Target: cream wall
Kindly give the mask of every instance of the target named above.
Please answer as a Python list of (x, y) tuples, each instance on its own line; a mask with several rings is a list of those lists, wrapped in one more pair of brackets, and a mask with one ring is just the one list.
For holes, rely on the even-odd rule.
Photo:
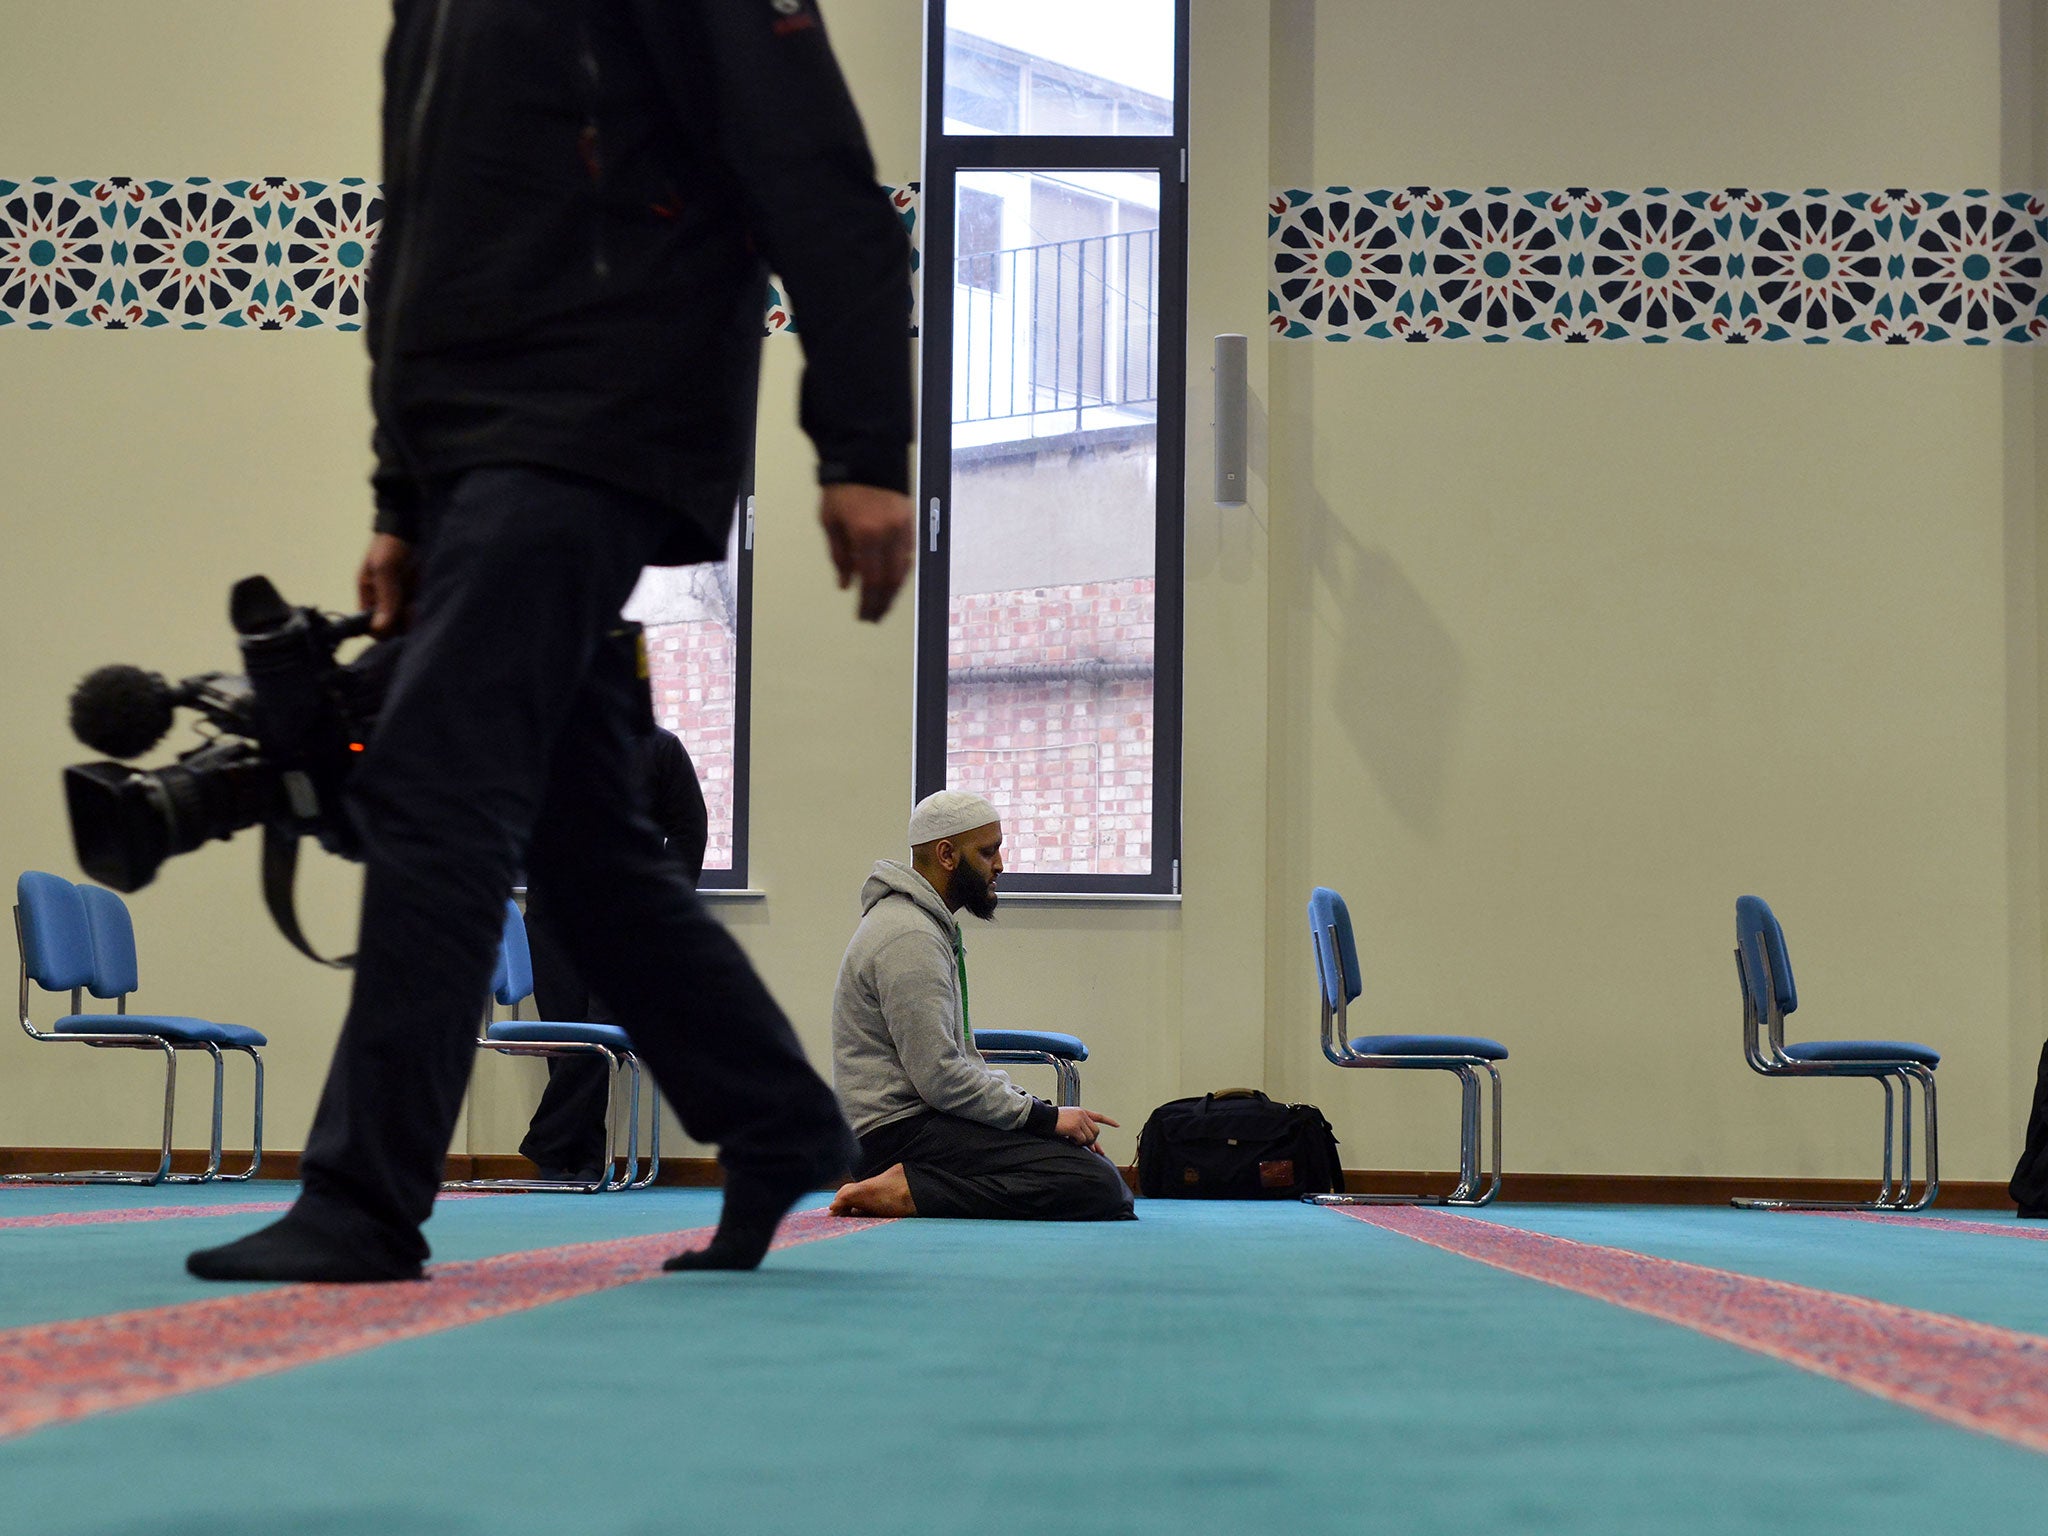
[[(1495, 1033), (1509, 1042), (1509, 1165), (1521, 1170), (1862, 1175), (1873, 1165), (1878, 1096), (1867, 1083), (1765, 1084), (1742, 1066), (1731, 958), (1733, 897), (1763, 893), (1786, 923), (1804, 1002), (1794, 1033), (1928, 1038), (1945, 1049), (1946, 1173), (2000, 1179), (2009, 1171), (2041, 1033), (2033, 357), (1992, 348), (1384, 345), (1273, 341), (1269, 351), (1274, 555), (1270, 952), (1290, 963), (1303, 951), (1301, 900), (1314, 882), (1346, 891), (1366, 950), (1366, 1027)], [(2034, 187), (2033, 6), (1807, 1), (1672, 7), (1599, 0), (1539, 8), (1486, 0), (1274, 0), (1273, 180), (1276, 186)], [(1312, 1040), (1313, 984), (1289, 963), (1273, 966), (1271, 1085), (1331, 1105), (1351, 1166), (1402, 1165), (1423, 1136), (1447, 1142), (1450, 1091), (1332, 1083)]]
[[(1787, 922), (1816, 1031), (1922, 1034), (1943, 1044), (1950, 1175), (2001, 1178), (2011, 1158), (2040, 1023), (2034, 361), (2000, 349), (1254, 346), (1255, 461), (1248, 509), (1209, 505), (1209, 335), (1263, 330), (1268, 187), (1348, 182), (2025, 186), (2034, 171), (2034, 7), (1987, 3), (1529, 7), (1504, 0), (1194, 0), (1185, 899), (1179, 906), (1013, 906), (972, 934), (978, 1023), (1072, 1028), (1091, 1040), (1088, 1101), (1126, 1122), (1110, 1149), (1128, 1157), (1145, 1111), (1175, 1094), (1249, 1082), (1329, 1109), (1351, 1167), (1448, 1163), (1448, 1086), (1335, 1073), (1316, 1058), (1301, 905), (1317, 880), (1349, 894), (1367, 953), (1370, 1026), (1480, 1029), (1510, 1040), (1510, 1166), (1573, 1171), (1863, 1173), (1875, 1138), (1867, 1086), (1763, 1084), (1739, 1063), (1728, 909), (1742, 889), (1770, 896)], [(175, 674), (230, 663), (225, 585), (260, 568), (296, 598), (345, 607), (366, 521), (360, 344), (342, 335), (31, 334), (1, 333), (9, 600), (1, 616), (0, 870), (71, 868), (55, 774), (81, 753), (62, 731), (63, 696), (85, 669), (126, 658)], [(862, 629), (829, 579), (793, 403), (799, 352), (782, 337), (769, 344), (759, 469), (752, 881), (767, 898), (721, 908), (823, 1061), (830, 986), (868, 863), (896, 852), (909, 783), (911, 613)], [(30, 13), (0, 65), (0, 169), (9, 174), (373, 174), (380, 9), (221, 0), (172, 8), (91, 0)], [(342, 1005), (343, 983), (297, 959), (267, 927), (248, 840), (176, 860), (136, 902), (151, 1004), (237, 1017), (272, 1033), (271, 1143), (300, 1146)], [(28, 1045), (0, 1045), (0, 1145), (144, 1145), (152, 1136), (143, 1068)], [(918, 173), (919, 0), (826, 0), (885, 180)], [(533, 1097), (533, 1066), (487, 1065), (456, 1147), (509, 1151)], [(354, 872), (328, 864), (312, 901), (317, 932), (345, 942)]]

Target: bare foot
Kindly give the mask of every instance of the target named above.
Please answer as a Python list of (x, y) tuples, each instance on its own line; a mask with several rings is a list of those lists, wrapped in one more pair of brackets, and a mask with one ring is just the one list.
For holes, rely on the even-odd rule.
[(846, 1184), (838, 1190), (829, 1208), (830, 1214), (837, 1216), (900, 1217), (916, 1216), (917, 1211), (903, 1167), (900, 1163), (871, 1178)]

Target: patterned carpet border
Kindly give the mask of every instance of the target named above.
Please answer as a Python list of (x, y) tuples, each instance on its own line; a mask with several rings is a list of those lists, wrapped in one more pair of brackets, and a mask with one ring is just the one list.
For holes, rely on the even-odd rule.
[(1667, 1321), (1818, 1374), (1938, 1419), (2039, 1451), (2048, 1451), (2048, 1339), (1930, 1312), (1613, 1248), (1419, 1207), (1340, 1207), (1342, 1214), (1484, 1264)]
[(2017, 1222), (1995, 1223), (1945, 1218), (1856, 1211), (1810, 1211), (1787, 1213), (1861, 1221), (1881, 1225), (1932, 1229), (2048, 1242), (2048, 1231), (2041, 1226), (2026, 1226)]
[[(432, 1283), (371, 1285), (295, 1285), (125, 1313), (0, 1331), (0, 1438), (262, 1376), (655, 1278), (662, 1260), (681, 1249), (703, 1247), (715, 1229), (705, 1228), (542, 1249), (432, 1266)], [(888, 1223), (808, 1211), (785, 1220), (774, 1246), (779, 1249), (858, 1232)]]

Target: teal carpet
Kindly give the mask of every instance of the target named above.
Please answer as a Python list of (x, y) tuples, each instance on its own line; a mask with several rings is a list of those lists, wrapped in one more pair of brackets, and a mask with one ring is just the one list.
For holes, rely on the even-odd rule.
[[(1139, 1223), (1087, 1226), (905, 1222), (776, 1253), (759, 1275), (664, 1278), (0, 1443), (0, 1505), (10, 1531), (151, 1536), (505, 1533), (1063, 1533), (1626, 1533), (2034, 1530), (2048, 1504), (2048, 1457), (1942, 1424), (1774, 1361), (1306, 1206), (1144, 1202)], [(2038, 1296), (2048, 1245), (1811, 1218), (1714, 1211), (1499, 1207), (1485, 1218), (2048, 1333)], [(0, 1322), (9, 1326), (213, 1295), (176, 1272), (185, 1249), (246, 1230), (249, 1216), (0, 1232)], [(429, 1231), (445, 1260), (708, 1224), (715, 1194), (660, 1190), (626, 1198), (505, 1197), (443, 1205)], [(228, 1203), (220, 1194), (0, 1194), (0, 1216), (102, 1204)]]

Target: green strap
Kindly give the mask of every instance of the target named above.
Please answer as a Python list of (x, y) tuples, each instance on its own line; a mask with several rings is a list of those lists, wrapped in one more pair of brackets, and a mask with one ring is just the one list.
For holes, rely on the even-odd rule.
[(963, 938), (956, 926), (953, 936), (953, 946), (955, 950), (960, 990), (963, 1043), (971, 1052), (974, 1047), (972, 1027), (969, 1021), (968, 984)]

